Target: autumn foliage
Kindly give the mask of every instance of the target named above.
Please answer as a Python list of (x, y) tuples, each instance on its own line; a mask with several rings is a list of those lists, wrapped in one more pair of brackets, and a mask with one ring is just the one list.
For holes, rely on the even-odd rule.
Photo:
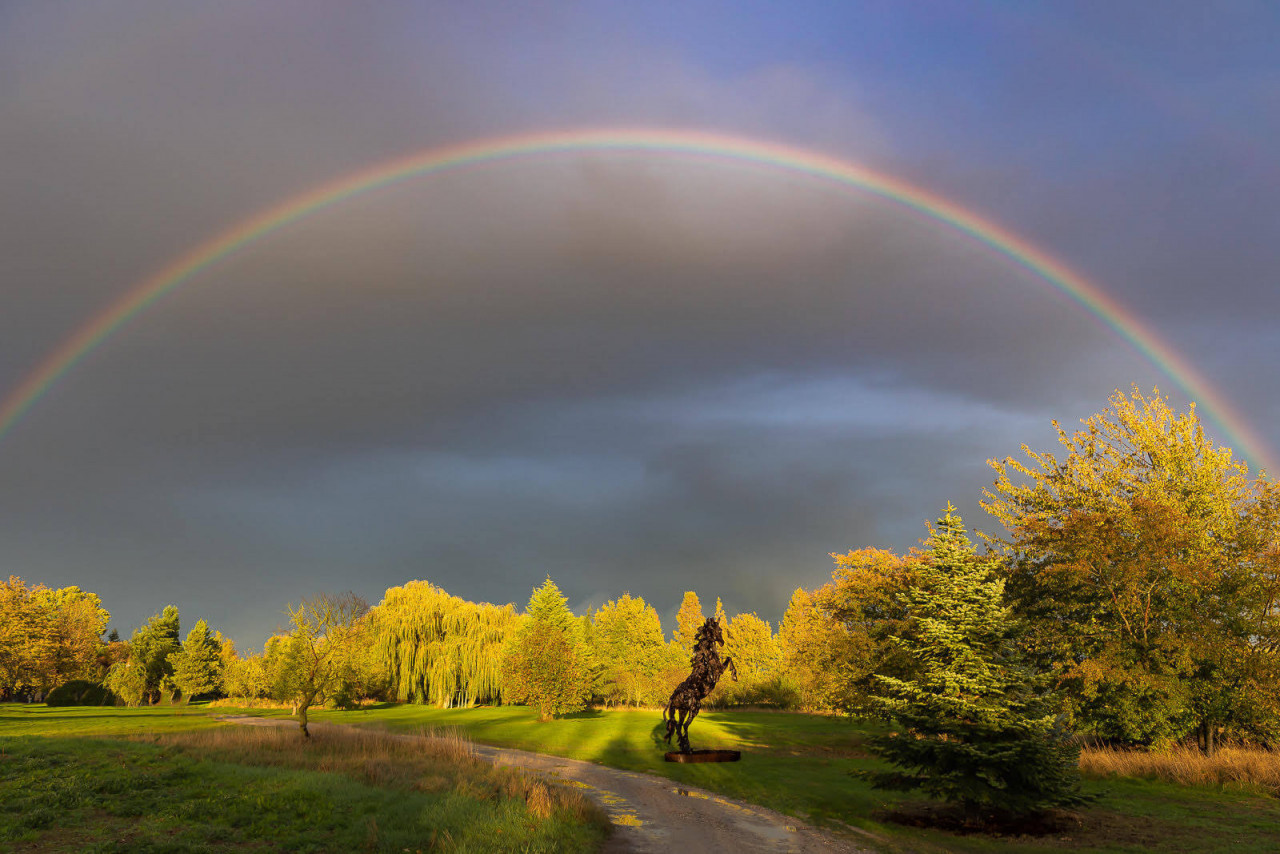
[(107, 647), (102, 638), (109, 615), (102, 607), (98, 596), (75, 587), (51, 589), (39, 584), (30, 586), (17, 576), (10, 576), (7, 582), (0, 582), (0, 699), (9, 699), (23, 691), (40, 697), (56, 686), (73, 679), (100, 680), (109, 662)]
[(1245, 464), (1207, 440), (1194, 409), (1177, 415), (1159, 394), (1114, 394), (1108, 410), (1085, 421), (1083, 429), (1070, 434), (1058, 428), (1061, 455), (1024, 449), (1026, 462), (1010, 458), (992, 464), (998, 476), (984, 506), (1007, 530), (991, 541), (1006, 560), (1009, 602), (1029, 624), (1028, 650), (1066, 691), (1078, 728), (1124, 743), (1167, 744), (1193, 732), (1210, 753), (1217, 734), (1256, 738), (1280, 728), (1280, 671), (1278, 667), (1280, 559), (1277, 549), (1280, 497), (1272, 481), (1251, 477)]

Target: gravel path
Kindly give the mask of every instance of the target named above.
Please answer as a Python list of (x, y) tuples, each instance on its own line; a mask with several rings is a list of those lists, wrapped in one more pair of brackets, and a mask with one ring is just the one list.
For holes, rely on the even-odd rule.
[[(874, 850), (845, 841), (777, 812), (649, 774), (626, 771), (582, 761), (524, 751), (475, 744), (477, 754), (497, 764), (513, 766), (580, 789), (606, 810), (616, 830), (604, 850), (608, 854), (645, 854), (676, 851), (705, 852), (818, 854), (822, 852), (873, 854)], [(220, 716), (220, 720), (254, 726), (297, 726), (292, 720), (246, 716)], [(408, 741), (422, 736), (403, 735)]]

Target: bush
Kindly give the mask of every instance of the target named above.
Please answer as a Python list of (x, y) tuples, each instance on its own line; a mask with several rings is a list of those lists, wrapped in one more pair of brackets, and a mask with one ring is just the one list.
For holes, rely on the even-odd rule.
[(72, 680), (52, 690), (46, 698), (46, 705), (51, 707), (64, 706), (100, 706), (117, 705), (118, 701), (114, 693), (100, 683), (83, 680)]
[(704, 703), (704, 708), (719, 709), (738, 707), (762, 707), (783, 710), (799, 710), (802, 705), (802, 696), (799, 688), (793, 680), (782, 674), (776, 674), (764, 680), (751, 683), (721, 683), (722, 691), (718, 691)]
[(352, 710), (359, 707), (359, 702), (355, 695), (355, 689), (350, 683), (343, 681), (328, 699), (326, 706), (342, 710)]

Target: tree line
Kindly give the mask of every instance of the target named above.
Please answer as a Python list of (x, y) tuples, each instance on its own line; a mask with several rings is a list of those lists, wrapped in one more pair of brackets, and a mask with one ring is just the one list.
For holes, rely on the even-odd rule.
[[(1040, 685), (1066, 727), (1115, 744), (1158, 745), (1194, 737), (1209, 753), (1223, 737), (1275, 744), (1280, 727), (1280, 489), (1207, 439), (1194, 408), (1178, 414), (1158, 392), (1151, 394), (1114, 394), (1107, 408), (1070, 434), (1057, 425), (1060, 450), (992, 461), (994, 479), (982, 502), (1001, 530), (977, 536), (985, 551), (953, 542), (967, 556), (951, 567), (978, 566), (983, 579), (998, 583), (999, 660)], [(545, 717), (596, 704), (657, 707), (686, 673), (693, 634), (706, 615), (696, 593), (686, 592), (669, 638), (653, 605), (630, 593), (577, 615), (549, 577), (523, 608), (463, 600), (424, 580), (391, 588), (373, 608), (354, 597), (317, 597), (290, 608), (290, 624), (255, 655), (239, 656), (233, 644), (201, 620), (181, 641), (177, 608), (169, 605), (126, 640), (102, 637), (109, 617), (97, 596), (72, 587), (54, 591), (13, 577), (0, 588), (0, 697), (38, 696), (73, 680), (101, 683), (126, 704), (219, 695), (288, 702), (296, 708), (377, 699), (436, 704), (529, 703)], [(760, 705), (888, 716), (887, 701), (928, 673), (922, 659), (938, 533), (959, 519), (947, 510), (921, 546), (902, 555), (872, 547), (835, 555), (831, 580), (821, 588), (795, 590), (778, 630), (751, 612), (728, 618), (718, 598), (713, 609), (742, 678), (718, 687), (710, 705)]]
[[(540, 697), (534, 652), (553, 650), (574, 690), (558, 688), (557, 710), (576, 710), (588, 705), (658, 706), (686, 673), (693, 635), (705, 616), (696, 592), (685, 593), (671, 639), (666, 639), (657, 610), (641, 597), (627, 593), (581, 615), (574, 614), (549, 576), (521, 613), (515, 606), (470, 602), (423, 580), (388, 589), (382, 601), (372, 608), (353, 597), (342, 620), (315, 616), (341, 597), (319, 595), (289, 608), (290, 625), (267, 640), (262, 653), (241, 655), (232, 641), (200, 619), (183, 639), (178, 608), (170, 604), (139, 627), (128, 640), (103, 635), (110, 616), (97, 597), (74, 588), (53, 591), (12, 578), (0, 588), (0, 618), (5, 640), (0, 664), (0, 699), (41, 699), (62, 683), (98, 682), (120, 704), (141, 705), (222, 696), (310, 705), (317, 701), (345, 707), (361, 700), (387, 700), (449, 706), (521, 702)], [(782, 684), (782, 652), (770, 623), (749, 612), (727, 620), (719, 598), (714, 612), (726, 626), (726, 649), (741, 663), (742, 682), (720, 689), (712, 703), (796, 705), (797, 696)], [(321, 649), (327, 652), (325, 675), (299, 681), (299, 669)]]

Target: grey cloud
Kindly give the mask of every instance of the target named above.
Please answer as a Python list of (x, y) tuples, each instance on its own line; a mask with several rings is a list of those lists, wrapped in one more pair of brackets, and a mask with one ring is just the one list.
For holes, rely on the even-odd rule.
[[(976, 525), (988, 458), (1051, 442), (1050, 417), (1070, 422), (1099, 408), (1114, 387), (1166, 385), (1157, 369), (1044, 282), (952, 228), (855, 191), (776, 170), (680, 156), (592, 153), (497, 163), (399, 184), (328, 208), (214, 265), (135, 319), (60, 381), (0, 445), (0, 559), (30, 579), (102, 590), (121, 624), (136, 624), (170, 600), (257, 644), (291, 596), (350, 586), (375, 600), (387, 586), (424, 576), (463, 596), (521, 603), (549, 571), (576, 602), (600, 601), (630, 589), (668, 610), (686, 587), (776, 620), (794, 586), (819, 584), (830, 572), (829, 552), (867, 545), (908, 548), (948, 498)], [(250, 213), (371, 163), (450, 142), (552, 127), (649, 124), (726, 131), (810, 146), (916, 180), (1041, 242), (1125, 298), (1242, 401), (1255, 383), (1236, 363), (1268, 363), (1274, 202), (1235, 167), (1226, 180), (1195, 139), (1140, 160), (1080, 143), (1110, 127), (1106, 115), (1057, 138), (1054, 117), (1033, 112), (986, 128), (947, 126), (963, 95), (943, 85), (915, 95), (892, 72), (765, 58), (725, 71), (596, 20), (606, 37), (586, 39), (571, 6), (448, 5), (222, 4), (203, 8), (124, 3), (105, 8), (29, 4), (0, 11), (0, 111), (0, 383), (9, 388), (66, 334), (165, 263)], [(1204, 316), (1242, 330), (1227, 347), (1190, 330)]]

